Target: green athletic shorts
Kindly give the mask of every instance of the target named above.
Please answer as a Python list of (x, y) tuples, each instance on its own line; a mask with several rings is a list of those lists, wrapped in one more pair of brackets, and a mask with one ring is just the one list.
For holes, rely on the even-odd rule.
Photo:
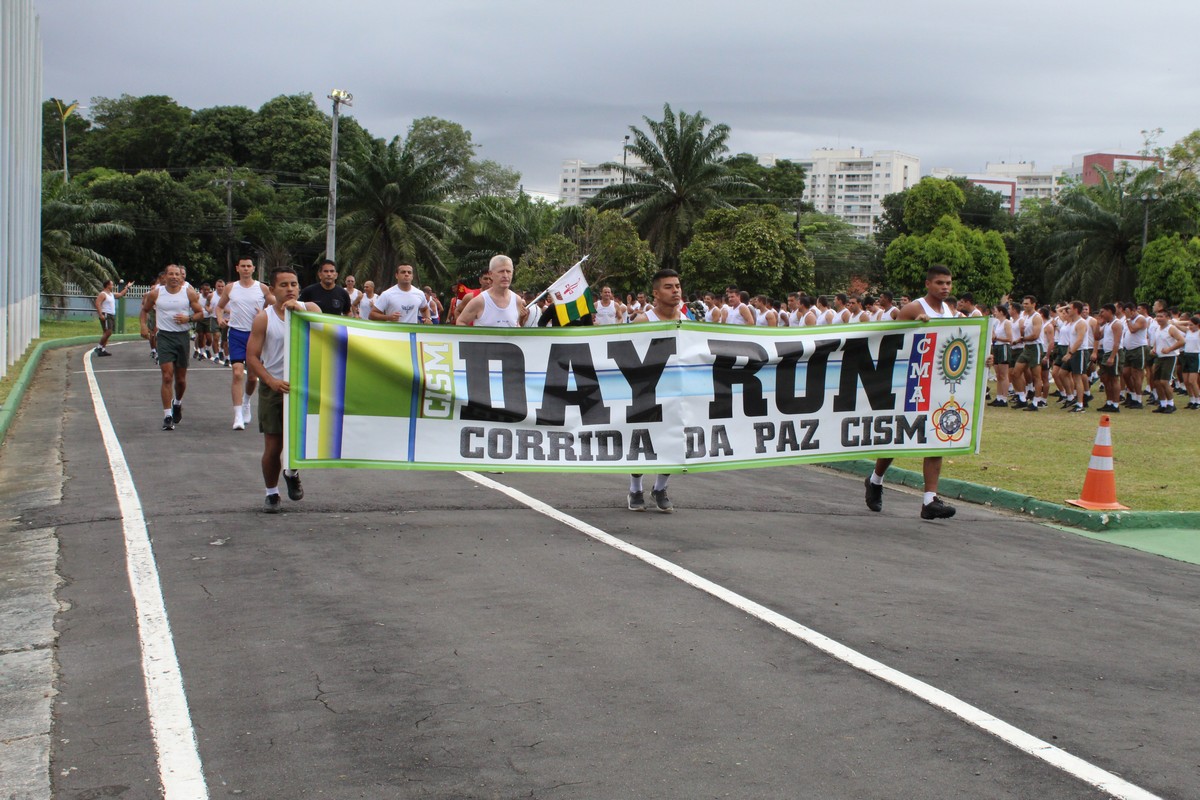
[(283, 395), (273, 390), (264, 382), (260, 380), (258, 391), (259, 395), (258, 410), (259, 429), (261, 433), (275, 435), (283, 435)]
[(107, 314), (99, 319), (100, 328), (102, 333), (108, 332), (110, 333), (115, 330), (116, 319), (114, 315), (107, 315)]
[(1015, 367), (1023, 350), (1023, 347), (1010, 347), (1009, 352), (1009, 358), (1008, 363), (1010, 367)]
[(159, 364), (175, 363), (177, 369), (187, 369), (189, 364), (190, 349), (190, 338), (188, 332), (159, 331), (157, 337), (157, 345)]
[(1175, 367), (1177, 360), (1177, 356), (1173, 353), (1169, 355), (1156, 357), (1153, 373), (1155, 379), (1161, 381), (1170, 381), (1173, 377)]
[(1146, 363), (1146, 347), (1136, 347), (1124, 350), (1124, 365), (1132, 369), (1140, 370), (1145, 369)]
[(1067, 359), (1069, 347), (1068, 345), (1056, 345), (1054, 351), (1052, 362), (1055, 366), (1063, 367)]
[(1073, 355), (1065, 352), (1061, 366), (1071, 374), (1084, 374), (1085, 370), (1088, 365), (1086, 359), (1085, 352), (1081, 349)]
[(1040, 368), (1043, 354), (1042, 349), (1042, 345), (1038, 343), (1026, 343), (1017, 360), (1018, 364), (1026, 364), (1028, 368)]
[(1113, 365), (1109, 366), (1107, 363), (1111, 353), (1102, 351), (1098, 351), (1097, 362), (1099, 371), (1102, 376), (1108, 377), (1112, 377), (1119, 373), (1119, 359), (1114, 359)]
[(1187, 373), (1195, 373), (1200, 372), (1200, 353), (1191, 353), (1185, 352), (1180, 355), (1180, 361), (1182, 372)]

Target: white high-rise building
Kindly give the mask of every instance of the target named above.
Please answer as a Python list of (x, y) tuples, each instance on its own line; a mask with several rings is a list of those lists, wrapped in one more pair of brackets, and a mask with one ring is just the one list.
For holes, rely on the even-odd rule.
[[(604, 187), (622, 182), (622, 174), (618, 169), (600, 164), (591, 164), (578, 159), (569, 159), (562, 162), (561, 175), (559, 187), (559, 196), (564, 206), (574, 206), (582, 204), (592, 198)], [(626, 157), (625, 164), (630, 167), (644, 166), (640, 160), (632, 157)], [(623, 162), (619, 156), (611, 162), (605, 163), (618, 164)]]
[(967, 173), (943, 167), (934, 168), (929, 174), (936, 178), (963, 177), (971, 183), (998, 193), (1002, 196), (1001, 208), (1013, 215), (1019, 211), (1021, 203), (1028, 198), (1051, 199), (1058, 195), (1066, 167), (1056, 166), (1048, 170), (1038, 169), (1035, 162), (987, 162), (984, 173)]
[(805, 169), (805, 187), (803, 199), (812, 204), (817, 211), (836, 216), (854, 226), (857, 235), (864, 239), (872, 234), (876, 218), (883, 213), (882, 199), (889, 194), (902, 191), (916, 184), (920, 177), (920, 158), (895, 150), (885, 150), (865, 155), (861, 148), (832, 149), (822, 148), (813, 151), (808, 159), (793, 159)]

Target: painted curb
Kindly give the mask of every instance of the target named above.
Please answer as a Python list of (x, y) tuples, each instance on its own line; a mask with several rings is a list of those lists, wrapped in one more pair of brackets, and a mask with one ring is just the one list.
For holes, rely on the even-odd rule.
[[(939, 481), (939, 495), (977, 504), (1010, 510), (1071, 527), (1098, 532), (1171, 528), (1200, 530), (1200, 512), (1185, 512), (1089, 511), (1056, 504), (1027, 495), (959, 480), (943, 478)], [(920, 490), (924, 484), (923, 476), (917, 472), (891, 467), (885, 476), (889, 482)], [(873, 470), (874, 462), (858, 460), (852, 461), (822, 463), (824, 467), (865, 477)]]
[[(95, 346), (98, 336), (82, 336), (59, 339), (45, 340), (36, 345), (15, 381), (9, 394), (0, 408), (0, 444), (2, 444), (9, 428), (23, 400), (29, 384), (40, 363), (43, 354), (46, 350), (72, 346), (89, 345)], [(141, 339), (140, 334), (118, 334), (112, 336), (109, 341), (132, 341)]]

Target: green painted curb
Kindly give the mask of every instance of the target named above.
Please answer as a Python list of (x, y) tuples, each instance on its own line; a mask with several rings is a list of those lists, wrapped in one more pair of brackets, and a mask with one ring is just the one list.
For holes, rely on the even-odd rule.
[[(1200, 512), (1184, 512), (1091, 511), (1060, 505), (1018, 493), (959, 480), (944, 478), (939, 481), (939, 494), (973, 503), (1007, 509), (1064, 525), (1089, 531), (1108, 532), (1124, 530), (1171, 529), (1200, 529)], [(886, 474), (890, 482), (921, 490), (924, 485), (923, 476), (917, 472), (891, 467)], [(851, 461), (822, 463), (824, 467), (866, 477), (874, 469), (873, 461)]]
[[(42, 341), (36, 345), (13, 385), (9, 394), (0, 410), (0, 444), (2, 444), (13, 419), (23, 400), (29, 384), (40, 363), (42, 355), (46, 350), (81, 345), (95, 345), (98, 336), (84, 336)], [(109, 341), (128, 341), (141, 339), (140, 334), (124, 334), (111, 336)]]

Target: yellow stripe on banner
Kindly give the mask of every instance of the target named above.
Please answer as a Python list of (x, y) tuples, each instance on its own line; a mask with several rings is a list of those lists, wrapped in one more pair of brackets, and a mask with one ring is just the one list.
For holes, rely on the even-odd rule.
[(575, 302), (577, 313), (577, 319), (590, 313), (587, 302), (587, 298), (586, 295), (581, 295)]
[(322, 365), (319, 402), (317, 411), (318, 417), (317, 459), (333, 458), (331, 445), (334, 438), (334, 427), (336, 420), (336, 410), (334, 406), (337, 392), (335, 381), (337, 371), (334, 366), (336, 361), (336, 338), (333, 325), (313, 325), (310, 336), (315, 340), (309, 349), (318, 353)]
[(570, 319), (566, 303), (561, 305), (555, 305), (554, 308), (560, 326), (566, 326)]

